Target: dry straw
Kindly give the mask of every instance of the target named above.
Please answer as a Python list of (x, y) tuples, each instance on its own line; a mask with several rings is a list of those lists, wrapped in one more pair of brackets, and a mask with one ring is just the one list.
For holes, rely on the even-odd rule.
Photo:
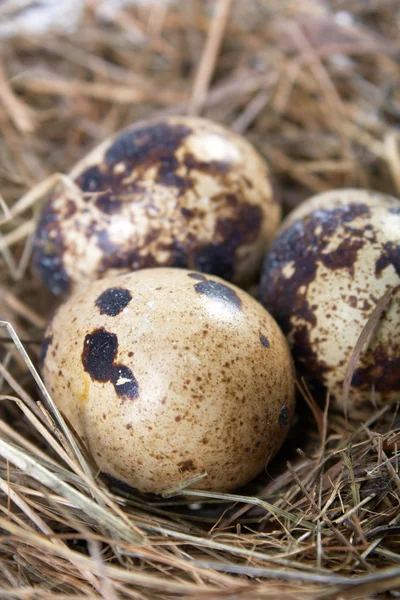
[[(36, 371), (41, 335), (55, 302), (39, 285), (30, 268), (32, 233), (41, 202), (55, 185), (64, 185), (72, 195), (77, 190), (64, 174), (87, 150), (120, 127), (150, 114), (201, 113), (247, 135), (270, 162), (286, 211), (312, 193), (344, 186), (365, 186), (400, 196), (400, 161), (397, 124), (400, 116), (400, 85), (399, 51), (400, 5), (398, 1), (236, 0), (169, 2), (72, 2), (38, 34), (29, 17), (42, 24), (46, 2), (7, 0), (0, 6), (0, 224), (0, 319), (6, 323), (0, 330), (0, 597), (21, 600), (101, 599), (134, 600), (178, 598), (290, 599), (400, 597), (400, 488), (399, 465), (400, 424), (396, 406), (369, 409), (347, 418), (329, 411), (329, 398), (313, 398), (302, 380), (297, 384), (304, 399), (288, 443), (265, 475), (239, 494), (195, 493), (186, 489), (172, 490), (163, 498), (145, 498), (101, 477), (59, 414)], [(384, 297), (364, 329), (350, 361), (344, 394), (363, 344), (390, 298)]]

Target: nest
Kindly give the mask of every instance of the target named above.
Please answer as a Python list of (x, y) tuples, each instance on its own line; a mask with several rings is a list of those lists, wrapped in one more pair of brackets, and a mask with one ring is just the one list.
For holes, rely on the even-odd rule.
[(313, 398), (300, 380), (298, 417), (284, 449), (264, 474), (238, 494), (195, 492), (187, 487), (158, 498), (145, 497), (99, 475), (54, 406), (36, 371), (43, 329), (56, 303), (40, 286), (30, 267), (32, 233), (41, 202), (57, 180), (92, 147), (118, 129), (141, 118), (157, 114), (200, 114), (223, 123), (248, 137), (270, 163), (286, 212), (311, 194), (342, 186), (367, 187), (400, 196), (400, 162), (397, 125), (400, 114), (399, 24), (400, 6), (396, 0), (352, 1), (350, 13), (343, 0), (278, 0), (159, 2), (51, 2), (6, 0), (0, 6), (0, 115), (2, 135), (0, 145), (1, 236), (0, 241), (0, 318), (10, 324), (1, 328), (0, 363), (0, 597), (28, 600), (94, 599), (129, 600), (181, 598), (284, 599), (400, 597), (400, 492), (399, 461), (400, 422), (393, 405), (346, 417), (331, 411), (326, 397)]

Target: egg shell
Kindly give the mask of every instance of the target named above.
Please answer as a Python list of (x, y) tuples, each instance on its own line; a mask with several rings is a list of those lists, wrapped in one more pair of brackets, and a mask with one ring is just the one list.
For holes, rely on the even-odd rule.
[(45, 206), (36, 231), (33, 255), (34, 266), (47, 287), (56, 294), (71, 292), (82, 283), (120, 272), (158, 266), (186, 267), (217, 275), (242, 285), (250, 284), (259, 273), (265, 251), (277, 230), (281, 215), (281, 208), (272, 192), (268, 167), (252, 145), (243, 138), (208, 120), (188, 117), (166, 117), (134, 124), (98, 146), (72, 169), (69, 175), (78, 187), (76, 194), (60, 187)]
[(331, 399), (338, 407), (343, 408), (343, 382), (350, 357), (362, 330), (380, 298), (391, 287), (394, 291), (391, 302), (363, 351), (354, 373), (349, 400), (349, 408), (361, 408), (371, 401), (371, 386), (375, 387), (375, 402), (397, 402), (400, 398), (400, 200), (389, 196), (364, 190), (344, 189), (320, 194), (305, 202), (292, 212), (283, 223), (264, 265), (261, 286), (262, 301), (275, 317), (286, 334), (300, 373), (323, 385), (330, 391)]
[(258, 474), (279, 449), (289, 429), (294, 409), (294, 369), (286, 340), (275, 321), (259, 303), (245, 292), (215, 277), (180, 269), (157, 268), (106, 278), (81, 289), (59, 308), (48, 327), (42, 347), (43, 374), (45, 382), (56, 404), (89, 448), (99, 468), (104, 472), (144, 492), (161, 492), (194, 476), (207, 473), (207, 477), (196, 483), (196, 488), (228, 491), (246, 483)]

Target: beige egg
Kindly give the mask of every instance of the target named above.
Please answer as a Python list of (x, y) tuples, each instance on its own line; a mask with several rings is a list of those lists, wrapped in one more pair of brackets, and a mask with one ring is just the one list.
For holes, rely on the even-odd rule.
[(109, 277), (82, 288), (58, 309), (47, 330), (42, 350), (44, 380), (55, 402), (87, 445), (100, 470), (144, 492), (161, 492), (196, 476), (206, 474), (194, 487), (215, 490), (231, 490), (253, 479), (277, 452), (287, 434), (294, 410), (294, 372), (287, 342), (274, 320), (260, 304), (245, 292), (215, 277), (181, 269), (157, 268)]
[(165, 117), (135, 124), (100, 145), (73, 168), (69, 175), (78, 187), (78, 194), (64, 189), (54, 194), (43, 210), (35, 236), (33, 259), (35, 268), (48, 288), (55, 293), (71, 292), (83, 283), (116, 273), (158, 266), (170, 266), (195, 269), (202, 272), (212, 273), (241, 285), (251, 283), (259, 273), (264, 253), (276, 232), (281, 216), (281, 208), (272, 192), (268, 167), (250, 143), (243, 138), (208, 120), (185, 117)]
[(338, 407), (343, 407), (343, 383), (351, 354), (363, 329), (379, 300), (390, 287), (394, 290), (390, 305), (364, 347), (353, 376), (349, 399), (350, 407), (360, 407), (370, 402), (373, 387), (377, 403), (400, 401), (400, 200), (375, 192), (352, 189), (343, 189), (320, 194), (305, 202), (290, 214), (283, 224), (264, 265), (261, 287), (262, 301), (286, 333), (299, 371), (317, 384), (322, 384), (330, 391), (332, 399)]

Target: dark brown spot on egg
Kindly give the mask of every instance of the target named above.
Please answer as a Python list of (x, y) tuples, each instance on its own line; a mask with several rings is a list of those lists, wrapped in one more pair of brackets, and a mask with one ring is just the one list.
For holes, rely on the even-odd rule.
[(189, 265), (188, 250), (183, 243), (175, 239), (171, 243), (163, 245), (159, 245), (160, 249), (168, 251), (169, 255), (168, 262), (165, 264), (179, 268), (187, 268)]
[(97, 192), (106, 190), (111, 188), (111, 183), (109, 180), (105, 186), (105, 182), (106, 174), (101, 171), (98, 166), (91, 166), (82, 172), (76, 179), (76, 184), (81, 188), (83, 192)]
[(109, 288), (102, 293), (97, 299), (95, 303), (101, 314), (106, 314), (110, 316), (116, 316), (128, 305), (132, 298), (130, 291), (124, 288)]
[(270, 346), (269, 342), (265, 335), (260, 334), (260, 340), (262, 345), (267, 348), (271, 347)]
[(152, 227), (152, 228), (148, 230), (146, 234), (144, 239), (144, 243), (146, 246), (149, 245), (156, 240), (160, 236), (161, 230), (159, 227)]
[(198, 159), (192, 154), (186, 153), (183, 161), (190, 175), (190, 171), (195, 170), (201, 171), (215, 177), (226, 175), (230, 170), (232, 166), (230, 162), (224, 161), (214, 160), (206, 161), (202, 161)]
[(362, 306), (362, 310), (365, 311), (369, 311), (371, 308), (371, 304), (367, 301), (369, 300), (364, 300)]
[(301, 371), (306, 372), (322, 383), (325, 381), (325, 374), (331, 370), (323, 361), (319, 361), (317, 353), (314, 349), (310, 339), (309, 331), (307, 325), (302, 325), (296, 327), (293, 333), (293, 344), (292, 353), (294, 361)]
[(152, 123), (135, 126), (127, 130), (117, 137), (105, 154), (105, 163), (112, 166), (117, 163), (125, 164), (127, 172), (134, 172), (140, 175), (144, 171), (155, 166), (157, 170), (156, 181), (161, 185), (175, 187), (181, 193), (193, 185), (189, 178), (180, 176), (176, 172), (179, 167), (179, 162), (174, 154), (185, 139), (192, 133), (191, 129), (183, 125), (169, 123), (161, 121), (156, 121)]
[(289, 422), (289, 417), (290, 415), (288, 406), (285, 403), (280, 410), (279, 419), (279, 423), (280, 427), (284, 428), (288, 426)]
[(110, 194), (102, 194), (95, 200), (95, 204), (97, 208), (107, 215), (112, 215), (120, 212), (123, 204), (121, 200), (116, 199), (114, 195)]
[(185, 207), (182, 207), (180, 210), (181, 213), (185, 218), (189, 220), (190, 219), (195, 215), (195, 211), (193, 209), (189, 209)]
[(376, 391), (382, 393), (400, 390), (400, 347), (398, 344), (394, 347), (390, 348), (390, 351), (381, 344), (376, 347), (373, 353), (368, 366), (357, 368), (353, 374), (352, 385), (357, 388), (368, 391), (373, 385)]
[(92, 379), (97, 381), (104, 382), (110, 381), (113, 374), (113, 365), (118, 349), (118, 340), (116, 334), (108, 332), (104, 328), (100, 328), (85, 336), (84, 345), (82, 355), (82, 361), (85, 371), (88, 372)]
[(393, 266), (398, 276), (400, 277), (400, 243), (398, 244), (391, 242), (386, 242), (383, 246), (381, 255), (376, 263), (375, 268), (375, 273), (378, 278), (381, 277), (382, 271), (388, 267), (389, 265)]
[(237, 310), (241, 310), (241, 300), (234, 290), (228, 286), (219, 282), (207, 280), (198, 283), (194, 286), (197, 293), (208, 297), (214, 300), (225, 303), (224, 304)]
[(64, 210), (62, 215), (65, 220), (69, 219), (70, 218), (75, 214), (77, 210), (77, 206), (74, 200), (70, 199), (69, 198), (66, 202)]
[(138, 383), (133, 374), (131, 370), (127, 367), (123, 365), (114, 365), (112, 373), (110, 380), (113, 384), (116, 392), (119, 397), (126, 397), (132, 399), (139, 397), (139, 388)]
[(300, 295), (296, 299), (296, 308), (301, 315), (304, 320), (308, 322), (313, 326), (315, 326), (317, 322), (316, 316), (314, 311), (314, 307), (310, 307), (308, 301), (303, 299)]
[(111, 240), (107, 229), (102, 229), (96, 233), (99, 248), (101, 249), (103, 254), (102, 258), (101, 265), (98, 271), (99, 277), (109, 269), (125, 269), (134, 270), (148, 268), (152, 268), (157, 266), (157, 262), (153, 255), (146, 249), (141, 249), (137, 247), (129, 247), (124, 249), (120, 248)]
[(188, 276), (189, 277), (195, 280), (204, 281), (206, 281), (206, 277), (203, 275), (199, 273), (189, 273)]
[(182, 473), (195, 470), (196, 468), (194, 463), (193, 460), (189, 459), (187, 460), (186, 460), (178, 462), (178, 467), (179, 469)]
[(177, 174), (176, 172), (179, 168), (180, 164), (178, 160), (175, 156), (171, 156), (163, 159), (160, 167), (159, 167), (156, 181), (161, 185), (176, 188), (178, 195), (182, 195), (187, 189), (193, 186), (191, 179)]
[(328, 253), (321, 253), (318, 257), (326, 267), (332, 270), (348, 268), (352, 274), (354, 272), (353, 267), (357, 259), (358, 252), (365, 244), (365, 239), (356, 239), (352, 241), (349, 237), (340, 243), (336, 249)]
[(54, 207), (54, 199), (51, 199), (42, 212), (35, 234), (33, 249), (33, 264), (36, 271), (48, 289), (55, 294), (67, 293), (70, 288), (70, 278), (64, 266), (63, 258), (65, 247), (60, 225), (60, 215)]
[(377, 278), (381, 278), (382, 274), (382, 273), (391, 263), (386, 253), (383, 253), (376, 262), (375, 267), (375, 274)]
[(253, 244), (257, 239), (259, 235), (263, 218), (263, 214), (262, 209), (258, 206), (238, 201), (238, 206), (235, 212), (235, 217), (220, 217), (217, 221), (215, 231), (215, 241), (201, 246), (195, 251), (194, 262), (195, 268), (201, 272), (210, 273), (221, 277), (227, 280), (231, 280), (235, 274), (236, 258), (237, 251), (241, 246)]
[(82, 355), (82, 362), (84, 369), (90, 376), (93, 380), (101, 382), (111, 382), (118, 396), (122, 397), (135, 398), (139, 396), (139, 386), (131, 370), (124, 365), (114, 364), (118, 349), (118, 340), (116, 335), (100, 328), (85, 336), (84, 345)]
[(348, 304), (353, 308), (357, 307), (357, 297), (353, 295), (350, 295), (348, 298)]
[(48, 349), (51, 344), (53, 340), (53, 336), (49, 336), (44, 338), (41, 344), (40, 351), (40, 367), (42, 368), (44, 364), (47, 355)]
[(125, 175), (125, 171), (115, 172), (111, 165), (103, 164), (100, 167), (96, 165), (90, 167), (84, 171), (76, 178), (75, 183), (83, 190), (85, 201), (94, 201), (95, 206), (102, 212), (108, 215), (112, 215), (117, 213), (121, 210), (123, 203), (132, 199), (134, 194), (142, 193), (143, 189), (136, 180), (130, 180), (129, 183), (124, 182)]
[(191, 179), (182, 177), (176, 173), (180, 165), (175, 153), (185, 138), (192, 133), (190, 129), (182, 125), (169, 124), (162, 121), (156, 121), (152, 123), (135, 126), (119, 134), (106, 152), (104, 163), (92, 166), (87, 169), (76, 178), (75, 182), (87, 195), (87, 200), (91, 200), (91, 193), (96, 195), (94, 201), (97, 208), (106, 214), (111, 215), (120, 211), (124, 203), (134, 200), (136, 195), (144, 193), (142, 182), (145, 171), (156, 166), (157, 171), (155, 181), (161, 185), (168, 187), (176, 187), (179, 195), (192, 186)]
[(227, 205), (234, 208), (238, 205), (238, 198), (235, 194), (229, 193), (225, 195), (225, 200)]

